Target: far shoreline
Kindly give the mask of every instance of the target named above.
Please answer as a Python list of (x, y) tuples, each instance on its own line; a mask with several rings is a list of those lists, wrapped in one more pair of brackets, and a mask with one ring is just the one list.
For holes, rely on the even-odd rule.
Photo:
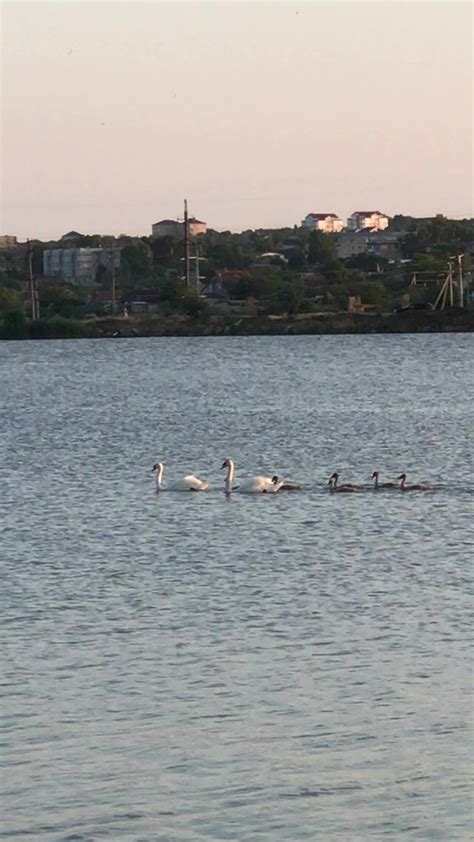
[(474, 306), (465, 308), (452, 308), (442, 311), (411, 311), (389, 314), (356, 314), (352, 313), (302, 314), (291, 316), (246, 316), (212, 315), (202, 319), (182, 315), (164, 316), (156, 314), (148, 314), (124, 318), (103, 317), (84, 320), (76, 320), (57, 317), (26, 322), (7, 331), (5, 325), (0, 333), (1, 340), (76, 339), (171, 337), (267, 336), (324, 335), (386, 335), (444, 333), (474, 333)]

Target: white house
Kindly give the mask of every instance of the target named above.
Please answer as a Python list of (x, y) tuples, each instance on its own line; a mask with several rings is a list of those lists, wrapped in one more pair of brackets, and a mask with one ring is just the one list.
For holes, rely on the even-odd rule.
[(324, 233), (339, 233), (344, 227), (344, 222), (335, 213), (309, 213), (302, 222), (302, 226), (303, 226), (312, 230), (318, 230)]
[(369, 210), (371, 211), (356, 211), (347, 219), (347, 226), (349, 230), (369, 229), (383, 231), (389, 226), (390, 221), (389, 217), (379, 211)]

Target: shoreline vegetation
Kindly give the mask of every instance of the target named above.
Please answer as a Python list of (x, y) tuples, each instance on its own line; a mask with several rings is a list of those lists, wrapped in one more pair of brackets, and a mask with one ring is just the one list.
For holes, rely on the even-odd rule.
[(210, 315), (203, 317), (180, 314), (166, 315), (150, 314), (126, 318), (100, 317), (80, 320), (57, 316), (33, 321), (18, 317), (5, 319), (0, 326), (0, 340), (27, 340), (81, 338), (104, 338), (222, 336), (330, 335), (425, 333), (456, 332), (474, 332), (474, 307), (452, 308), (441, 311), (409, 311), (401, 313), (383, 314), (325, 313), (272, 316)]
[(451, 220), (441, 215), (419, 219), (399, 214), (393, 217), (385, 229), (367, 228), (330, 233), (305, 223), (286, 228), (246, 230), (240, 233), (207, 231), (184, 237), (182, 230), (139, 237), (86, 234), (70, 231), (57, 240), (19, 242), (13, 237), (0, 239), (0, 339), (94, 338), (111, 337), (399, 333), (459, 331), (474, 331), (474, 290), (472, 284), (474, 249), (474, 219)]

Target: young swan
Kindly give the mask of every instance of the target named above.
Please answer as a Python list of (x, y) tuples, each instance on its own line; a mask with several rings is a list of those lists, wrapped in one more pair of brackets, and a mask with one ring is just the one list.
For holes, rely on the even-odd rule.
[(188, 475), (170, 486), (163, 486), (162, 481), (164, 470), (164, 464), (160, 462), (154, 465), (151, 472), (156, 472), (156, 492), (165, 491), (181, 492), (188, 491), (196, 492), (199, 491), (206, 491), (209, 487), (209, 483), (201, 480), (193, 475)]
[[(290, 491), (301, 490), (301, 486), (297, 484), (289, 482), (284, 481), (280, 487), (279, 491)], [(276, 475), (272, 477), (272, 482), (276, 483), (280, 482), (280, 478)]]
[(336, 471), (330, 478), (328, 482), (329, 487), (331, 492), (347, 493), (356, 492), (360, 490), (359, 486), (352, 484), (344, 484), (340, 486), (338, 484), (339, 475)]
[(268, 493), (275, 493), (282, 489), (283, 483), (278, 477), (257, 476), (236, 486), (233, 486), (235, 467), (233, 459), (225, 459), (220, 469), (226, 468), (227, 472), (224, 489), (227, 495), (235, 491), (239, 493), (249, 494)]
[(374, 488), (377, 490), (381, 488), (390, 488), (392, 489), (400, 487), (398, 483), (393, 482), (381, 483), (379, 481), (379, 471), (374, 471), (371, 478), (374, 479)]
[(399, 486), (402, 491), (431, 491), (433, 490), (431, 486), (420, 484), (407, 485), (407, 477), (406, 473), (402, 473), (398, 478), (401, 482), (400, 486)]

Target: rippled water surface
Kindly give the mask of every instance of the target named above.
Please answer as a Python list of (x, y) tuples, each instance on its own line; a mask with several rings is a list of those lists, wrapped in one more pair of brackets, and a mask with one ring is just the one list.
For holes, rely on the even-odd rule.
[[(466, 335), (423, 336), (198, 338), (6, 343), (0, 344), (1, 538), (0, 836), (5, 839), (166, 841), (219, 840), (294, 842), (301, 840), (466, 840), (472, 838), (472, 674), (470, 660), (471, 395), (472, 338)], [(303, 483), (301, 492), (225, 499), (221, 466), (224, 457), (234, 457), (238, 479), (265, 472)], [(344, 479), (368, 484), (375, 468), (389, 481), (405, 470), (411, 479), (436, 485), (434, 493), (367, 492), (329, 495), (326, 479), (336, 469)], [(213, 484), (208, 494), (155, 494), (150, 468), (158, 460), (165, 462), (165, 483), (193, 471)]]

